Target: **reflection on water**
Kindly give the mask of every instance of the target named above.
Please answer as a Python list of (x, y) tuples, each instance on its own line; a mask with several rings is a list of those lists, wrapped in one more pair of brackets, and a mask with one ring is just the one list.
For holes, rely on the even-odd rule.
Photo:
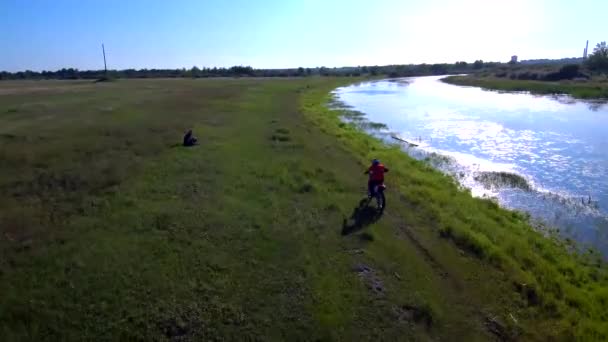
[(413, 78), (370, 82), (337, 89), (336, 94), (341, 103), (364, 113), (369, 121), (385, 123), (390, 131), (420, 146), (405, 148), (414, 157), (427, 160), (440, 169), (454, 176), (476, 196), (493, 196), (505, 207), (528, 211), (536, 218), (558, 227), (570, 237), (595, 246), (608, 255), (608, 124), (608, 105), (600, 102), (581, 102), (566, 96), (537, 96), (521, 93), (503, 93), (445, 84), (439, 81), (439, 77)]

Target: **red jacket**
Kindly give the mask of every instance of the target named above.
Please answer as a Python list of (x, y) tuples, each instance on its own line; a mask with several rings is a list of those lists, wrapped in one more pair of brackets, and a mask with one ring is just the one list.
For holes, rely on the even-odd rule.
[(375, 181), (384, 181), (384, 173), (389, 171), (388, 170), (384, 165), (380, 163), (381, 164), (375, 165), (373, 165), (368, 168), (368, 172), (370, 176), (370, 180)]

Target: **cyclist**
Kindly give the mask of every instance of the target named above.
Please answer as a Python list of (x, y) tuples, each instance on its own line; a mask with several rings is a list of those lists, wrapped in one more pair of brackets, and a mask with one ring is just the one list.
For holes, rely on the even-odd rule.
[(374, 191), (375, 187), (384, 183), (384, 174), (390, 170), (384, 166), (378, 159), (374, 159), (370, 167), (366, 170), (364, 174), (369, 174), (368, 187), (368, 196), (370, 199), (373, 194), (374, 196)]

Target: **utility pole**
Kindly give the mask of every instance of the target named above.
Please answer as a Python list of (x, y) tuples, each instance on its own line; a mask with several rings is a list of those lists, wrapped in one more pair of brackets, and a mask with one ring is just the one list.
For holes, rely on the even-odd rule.
[(106, 78), (107, 76), (107, 66), (106, 61), (105, 48), (103, 42), (102, 44), (102, 49), (104, 61), (104, 71)]

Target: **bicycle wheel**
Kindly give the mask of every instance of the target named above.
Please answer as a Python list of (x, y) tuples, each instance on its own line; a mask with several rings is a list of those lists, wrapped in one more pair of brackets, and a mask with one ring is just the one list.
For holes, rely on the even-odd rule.
[(376, 196), (377, 206), (378, 210), (383, 211), (385, 207), (385, 197), (383, 191), (379, 191)]

